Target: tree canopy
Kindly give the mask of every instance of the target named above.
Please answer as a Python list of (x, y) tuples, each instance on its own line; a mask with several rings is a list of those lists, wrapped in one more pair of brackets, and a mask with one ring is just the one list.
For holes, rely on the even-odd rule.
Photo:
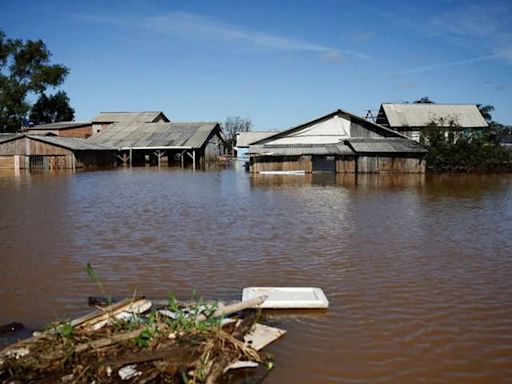
[(426, 158), (426, 164), (428, 169), (435, 172), (493, 172), (506, 171), (510, 172), (512, 169), (512, 152), (497, 143), (493, 140), (489, 131), (476, 129), (464, 129), (459, 126), (455, 120), (445, 120), (440, 119), (431, 121), (424, 131), (423, 143), (428, 151)]
[(28, 95), (42, 95), (47, 88), (61, 85), (70, 70), (61, 64), (50, 64), (51, 54), (42, 40), (31, 40), (11, 39), (7, 37), (4, 31), (0, 30), (0, 131), (15, 131), (20, 129), (22, 120), (30, 110), (30, 105), (27, 101)]
[(418, 104), (434, 104), (436, 103), (428, 98), (430, 97), (423, 97), (419, 99), (414, 101), (413, 103)]
[(38, 124), (52, 123), (64, 121), (72, 121), (74, 118), (74, 110), (70, 105), (70, 100), (65, 91), (60, 91), (55, 94), (48, 96), (43, 93), (32, 107), (30, 114), (30, 120), (35, 123)]
[(238, 116), (228, 117), (222, 127), (225, 136), (225, 140), (228, 147), (228, 151), (232, 152), (234, 147), (236, 144), (236, 137), (238, 133), (251, 131), (252, 127), (252, 121), (249, 119), (245, 119)]

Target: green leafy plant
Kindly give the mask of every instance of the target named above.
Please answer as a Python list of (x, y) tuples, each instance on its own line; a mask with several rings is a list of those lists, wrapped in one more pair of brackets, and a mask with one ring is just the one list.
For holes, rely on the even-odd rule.
[(136, 345), (142, 348), (145, 348), (149, 347), (150, 342), (154, 335), (154, 333), (149, 327), (145, 327), (137, 337), (133, 340)]

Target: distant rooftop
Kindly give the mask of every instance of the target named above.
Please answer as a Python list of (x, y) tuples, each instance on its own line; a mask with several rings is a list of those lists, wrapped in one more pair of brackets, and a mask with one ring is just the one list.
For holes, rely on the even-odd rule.
[(169, 122), (169, 120), (162, 111), (147, 111), (145, 112), (101, 112), (95, 117), (92, 120), (93, 123), (106, 123), (127, 122), (131, 122), (148, 123), (155, 122), (161, 120), (165, 122)]
[(377, 123), (388, 126), (392, 128), (419, 127), (425, 127), (434, 120), (445, 119), (447, 124), (450, 120), (454, 120), (457, 124), (463, 128), (475, 128), (488, 127), (487, 123), (475, 104), (450, 104), (402, 103), (398, 104), (390, 103), (383, 103), (380, 108)]

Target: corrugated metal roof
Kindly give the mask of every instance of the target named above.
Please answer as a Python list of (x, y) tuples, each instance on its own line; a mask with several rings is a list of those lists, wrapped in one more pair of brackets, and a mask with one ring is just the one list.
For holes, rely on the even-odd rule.
[(472, 128), (487, 127), (488, 125), (475, 104), (430, 104), (414, 103), (412, 104), (382, 104), (382, 108), (385, 114), (390, 127), (394, 128), (415, 127), (425, 127), (434, 120), (443, 119), (447, 121), (453, 120), (459, 125), (464, 128)]
[(28, 138), (69, 149), (74, 151), (85, 150), (94, 150), (98, 151), (105, 150), (116, 150), (116, 148), (98, 144), (89, 142), (90, 141), (86, 139), (76, 138), (71, 138), (55, 136), (28, 135), (27, 135)]
[(4, 142), (9, 141), (18, 137), (20, 137), (24, 135), (20, 133), (0, 133), (0, 143)]
[(354, 153), (345, 143), (338, 143), (336, 144), (311, 144), (269, 145), (251, 145), (247, 153), (250, 155), (269, 156), (290, 156), (313, 155), (353, 155)]
[(151, 111), (147, 112), (101, 112), (95, 117), (92, 120), (93, 123), (104, 123), (127, 122), (132, 122), (147, 123), (154, 122), (161, 114), (168, 121), (167, 117), (160, 111)]
[(67, 122), (61, 122), (45, 124), (41, 124), (30, 127), (27, 128), (28, 131), (33, 130), (54, 130), (63, 129), (76, 128), (84, 126), (90, 126), (92, 122), (79, 122), (69, 121)]
[(133, 123), (116, 123), (87, 139), (90, 142), (119, 148), (170, 147), (183, 147), (198, 148), (202, 147), (212, 132), (219, 124), (215, 122), (204, 122), (182, 123), (177, 122), (169, 123), (157, 122), (159, 123)]
[(255, 131), (251, 132), (240, 132), (237, 136), (236, 147), (247, 147), (254, 142), (259, 141), (276, 134), (280, 132), (277, 131)]
[(396, 138), (355, 138), (344, 140), (356, 153), (427, 153), (426, 149), (418, 143), (410, 139)]

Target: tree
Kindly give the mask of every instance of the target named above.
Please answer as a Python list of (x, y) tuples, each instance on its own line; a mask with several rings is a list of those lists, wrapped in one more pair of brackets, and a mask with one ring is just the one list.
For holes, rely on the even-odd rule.
[(25, 40), (7, 38), (6, 33), (0, 30), (0, 131), (17, 131), (21, 126), (21, 121), (27, 114), (30, 108), (27, 98), (30, 94), (41, 95), (49, 87), (54, 87), (62, 84), (69, 71), (66, 67), (59, 65), (50, 65), (51, 54), (42, 40)]
[(222, 127), (224, 133), (228, 151), (233, 152), (234, 147), (236, 143), (237, 134), (241, 132), (247, 132), (251, 131), (252, 127), (252, 121), (249, 119), (245, 119), (238, 116), (233, 117), (228, 117)]
[(430, 100), (429, 97), (423, 97), (419, 99), (413, 102), (413, 103), (418, 104), (434, 104), (435, 102)]
[(30, 114), (30, 120), (37, 124), (52, 123), (64, 121), (72, 121), (74, 118), (74, 110), (70, 105), (70, 100), (65, 91), (60, 91), (53, 95), (47, 96), (44, 92), (32, 107)]
[(491, 105), (487, 105), (477, 104), (477, 107), (485, 120), (486, 120), (488, 124), (491, 124), (493, 122), (491, 113), (493, 112), (495, 108)]
[(431, 121), (424, 132), (424, 144), (428, 152), (426, 156), (426, 161), (427, 169), (436, 172), (479, 172), (512, 171), (512, 152), (500, 145), (497, 145), (491, 138), (490, 134), (487, 130), (471, 129), (462, 129), (458, 123), (454, 120), (445, 120), (439, 119)]

